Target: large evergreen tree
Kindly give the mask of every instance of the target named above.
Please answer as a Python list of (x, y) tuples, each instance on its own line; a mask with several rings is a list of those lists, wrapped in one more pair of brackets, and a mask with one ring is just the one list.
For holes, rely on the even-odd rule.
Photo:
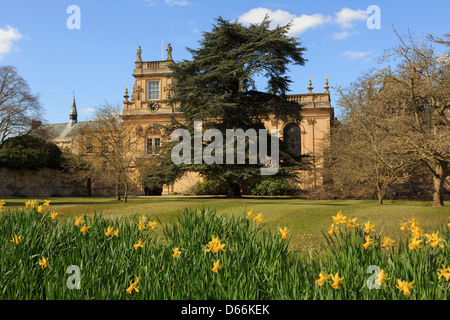
[[(174, 94), (171, 102), (184, 114), (184, 127), (193, 132), (194, 121), (202, 121), (202, 130), (213, 128), (220, 130), (224, 136), (227, 129), (264, 129), (263, 121), (268, 121), (270, 115), (274, 115), (277, 120), (301, 122), (301, 105), (288, 100), (286, 95), (291, 81), (287, 75), (289, 64), (304, 65), (303, 51), (306, 50), (296, 38), (288, 36), (289, 25), (269, 29), (270, 21), (266, 18), (259, 24), (253, 24), (247, 27), (237, 22), (230, 22), (219, 17), (211, 32), (204, 32), (199, 49), (187, 49), (192, 55), (192, 60), (185, 60), (172, 66), (173, 75), (176, 80), (173, 88)], [(183, 169), (195, 171), (206, 177), (220, 178), (229, 184), (233, 196), (240, 196), (242, 184), (260, 175), (261, 162), (255, 165), (229, 164), (199, 164), (185, 165)], [(280, 149), (281, 164), (292, 163), (299, 163)], [(257, 89), (257, 80), (265, 79), (266, 85), (265, 91)], [(288, 171), (281, 169), (278, 174), (283, 175)]]

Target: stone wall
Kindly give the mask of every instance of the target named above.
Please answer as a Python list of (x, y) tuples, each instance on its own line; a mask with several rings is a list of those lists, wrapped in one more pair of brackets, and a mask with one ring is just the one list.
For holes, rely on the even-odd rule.
[(5, 168), (0, 168), (0, 197), (45, 197), (68, 196), (86, 196), (89, 194), (85, 183), (79, 182), (75, 182), (71, 174), (58, 171), (53, 169), (45, 168), (38, 171), (28, 170), (17, 170)]

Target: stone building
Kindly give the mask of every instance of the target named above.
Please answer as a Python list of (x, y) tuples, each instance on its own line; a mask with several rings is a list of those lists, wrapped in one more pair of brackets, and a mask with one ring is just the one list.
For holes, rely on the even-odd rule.
[[(142, 51), (140, 47), (137, 52), (132, 75), (135, 79), (130, 96), (126, 86), (123, 104), (123, 113), (124, 121), (133, 128), (142, 138), (139, 150), (140, 156), (151, 158), (158, 154), (160, 148), (167, 137), (158, 128), (158, 124), (164, 125), (170, 122), (171, 117), (182, 121), (182, 114), (165, 102), (172, 94), (171, 87), (173, 80), (170, 76), (171, 72), (170, 65), (175, 63), (172, 58), (172, 49), (169, 43), (167, 50), (167, 59), (159, 61), (145, 61), (141, 59)], [(325, 84), (321, 93), (316, 93), (309, 77), (308, 92), (301, 94), (289, 94), (288, 98), (303, 105), (303, 120), (299, 125), (295, 123), (283, 123), (273, 118), (265, 123), (266, 129), (270, 132), (272, 128), (277, 128), (280, 136), (296, 154), (309, 155), (315, 168), (319, 168), (323, 165), (322, 143), (330, 133), (330, 127), (334, 117), (334, 109), (331, 105), (330, 95), (327, 76), (325, 78)], [(49, 129), (51, 139), (61, 148), (68, 148), (76, 153), (86, 153), (86, 148), (89, 144), (89, 137), (78, 137), (77, 133), (83, 126), (85, 122), (78, 122), (75, 97), (71, 109), (68, 123), (44, 125)], [(196, 173), (187, 174), (181, 179), (172, 185), (161, 186), (163, 194), (176, 193), (182, 193), (201, 179)], [(305, 172), (300, 172), (301, 188), (310, 188), (321, 184), (321, 179), (316, 170)], [(148, 194), (148, 190), (142, 185), (138, 194)], [(79, 143), (74, 143), (77, 139), (81, 140), (82, 149), (75, 146)]]

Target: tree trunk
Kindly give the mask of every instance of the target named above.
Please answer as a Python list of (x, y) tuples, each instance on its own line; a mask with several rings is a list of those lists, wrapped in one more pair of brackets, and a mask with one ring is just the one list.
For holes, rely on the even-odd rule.
[(383, 197), (382, 193), (379, 192), (377, 193), (378, 197), (378, 204), (382, 205), (383, 203)]
[(236, 183), (230, 183), (230, 197), (234, 198), (238, 198), (242, 197), (241, 192), (240, 184)]
[(120, 201), (121, 200), (120, 191), (120, 185), (119, 180), (117, 175), (116, 180), (115, 189), (116, 197), (116, 201)]
[(436, 173), (433, 177), (433, 207), (444, 207), (444, 184), (446, 179), (448, 175), (448, 167), (447, 163), (439, 162), (436, 166)]

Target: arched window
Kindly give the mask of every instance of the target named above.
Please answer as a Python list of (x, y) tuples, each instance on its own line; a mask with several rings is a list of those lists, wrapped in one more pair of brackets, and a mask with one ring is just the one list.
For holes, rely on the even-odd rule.
[(298, 124), (294, 123), (289, 123), (284, 129), (284, 134), (283, 132), (284, 141), (288, 147), (291, 153), (296, 156), (300, 156), (301, 154), (301, 130)]

